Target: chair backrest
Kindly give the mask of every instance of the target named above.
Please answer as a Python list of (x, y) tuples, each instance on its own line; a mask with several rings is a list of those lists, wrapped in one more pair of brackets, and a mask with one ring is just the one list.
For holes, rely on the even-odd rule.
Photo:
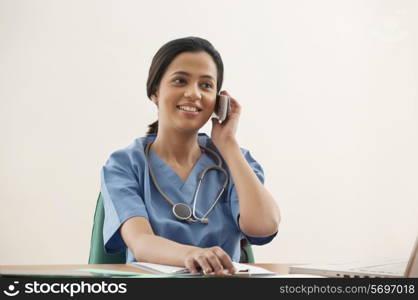
[(104, 247), (103, 234), (104, 212), (103, 197), (102, 199), (101, 193), (99, 193), (94, 216), (92, 233), (91, 238), (90, 251), (88, 264), (126, 264), (126, 256), (125, 252), (118, 253), (114, 254), (110, 254), (105, 251)]
[(241, 248), (240, 263), (255, 263), (254, 256), (251, 245), (246, 239), (242, 239), (240, 244)]
[[(94, 215), (92, 234), (91, 237), (90, 251), (88, 264), (126, 264), (126, 256), (125, 252), (122, 252), (114, 254), (110, 254), (105, 251), (104, 246), (103, 236), (104, 210), (103, 199), (100, 192), (99, 194)], [(240, 263), (254, 263), (254, 257), (253, 252), (251, 246), (248, 241), (243, 239), (241, 242), (241, 250)]]

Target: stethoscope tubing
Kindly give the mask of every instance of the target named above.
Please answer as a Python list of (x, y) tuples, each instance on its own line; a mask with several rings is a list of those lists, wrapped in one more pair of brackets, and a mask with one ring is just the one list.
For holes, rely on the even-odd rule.
[[(172, 210), (177, 219), (184, 221), (191, 222), (199, 222), (207, 224), (208, 222), (207, 216), (214, 208), (225, 189), (228, 184), (229, 179), (229, 175), (225, 169), (221, 167), (222, 163), (220, 156), (214, 151), (206, 147), (199, 145), (199, 147), (208, 152), (212, 154), (217, 160), (217, 164), (204, 169), (199, 176), (199, 181), (194, 193), (193, 200), (193, 208), (191, 209), (187, 204), (181, 203), (174, 203), (162, 190), (158, 184), (152, 167), (150, 163), (149, 154), (151, 146), (153, 142), (151, 142), (146, 145), (145, 150), (145, 155), (147, 162), (152, 181), (153, 181), (154, 185), (163, 198), (168, 204), (172, 206)], [(221, 172), (225, 175), (225, 179), (221, 189), (216, 199), (212, 203), (210, 207), (207, 211), (201, 218), (196, 215), (196, 210), (197, 198), (200, 188), (202, 181), (209, 170), (217, 170)], [(175, 210), (180, 206), (184, 208), (187, 207), (188, 211), (187, 216), (180, 216)]]

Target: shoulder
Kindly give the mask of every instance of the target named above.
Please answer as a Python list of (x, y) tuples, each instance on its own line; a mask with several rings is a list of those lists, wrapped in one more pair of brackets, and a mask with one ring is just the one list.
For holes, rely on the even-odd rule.
[[(198, 137), (199, 141), (199, 144), (207, 147), (215, 151), (219, 154), (220, 154), (219, 150), (217, 149), (212, 140), (207, 134), (203, 133), (199, 133)], [(241, 147), (240, 148), (241, 152), (245, 155), (249, 155), (249, 150), (245, 148)]]
[[(212, 140), (207, 134), (203, 133), (199, 133), (199, 144), (200, 144), (209, 148), (215, 151), (220, 155), (220, 153), (219, 151), (214, 144)], [(245, 148), (241, 147), (240, 146), (240, 150), (242, 154), (243, 154), (245, 158), (249, 163), (256, 162), (249, 150)]]
[[(249, 164), (256, 173), (258, 172), (263, 173), (263, 169), (261, 166), (255, 159), (251, 153), (250, 150), (246, 149), (247, 148), (240, 147), (241, 152), (244, 157)], [(199, 144), (207, 147), (215, 151), (222, 157), (221, 153), (219, 151), (216, 147), (212, 140), (207, 134), (203, 133), (199, 133)]]
[(133, 142), (126, 147), (118, 149), (111, 153), (105, 164), (105, 167), (132, 167), (136, 168), (144, 165), (145, 161), (145, 157), (144, 148), (146, 144), (146, 137), (138, 137)]

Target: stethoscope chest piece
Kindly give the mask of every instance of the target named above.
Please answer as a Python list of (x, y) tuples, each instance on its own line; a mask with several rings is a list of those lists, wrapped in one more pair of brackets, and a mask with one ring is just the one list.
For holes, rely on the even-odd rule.
[(192, 211), (190, 207), (188, 205), (181, 203), (176, 203), (172, 208), (173, 213), (177, 219), (184, 221), (188, 220), (190, 219), (192, 215)]

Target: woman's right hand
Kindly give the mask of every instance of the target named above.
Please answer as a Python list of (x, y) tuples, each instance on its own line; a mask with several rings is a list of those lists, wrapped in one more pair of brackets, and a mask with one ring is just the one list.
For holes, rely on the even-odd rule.
[(235, 274), (236, 271), (231, 259), (229, 256), (221, 247), (215, 246), (216, 247), (204, 248), (200, 248), (194, 249), (187, 253), (184, 263), (186, 268), (192, 273), (197, 273), (201, 269), (204, 274), (214, 273), (217, 275), (223, 275), (226, 269), (231, 274)]

